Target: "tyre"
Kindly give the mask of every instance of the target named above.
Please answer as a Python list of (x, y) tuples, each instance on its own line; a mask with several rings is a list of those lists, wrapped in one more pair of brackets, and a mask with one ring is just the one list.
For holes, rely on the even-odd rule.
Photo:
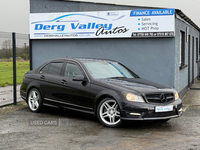
[(39, 91), (37, 89), (33, 88), (34, 89), (31, 89), (28, 95), (28, 102), (27, 100), (29, 108), (29, 109), (34, 112), (39, 112), (41, 110), (42, 104), (42, 100), (41, 95)]
[(120, 110), (119, 105), (116, 100), (115, 100), (112, 98), (106, 98), (102, 100), (99, 104), (97, 108), (97, 116), (100, 122), (104, 125), (108, 127), (119, 127), (122, 123), (122, 122), (120, 118)]

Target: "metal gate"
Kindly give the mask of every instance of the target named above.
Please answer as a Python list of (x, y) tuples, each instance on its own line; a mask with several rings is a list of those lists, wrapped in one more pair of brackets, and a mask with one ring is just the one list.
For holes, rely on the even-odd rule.
[(29, 70), (30, 70), (29, 55), (29, 35), (27, 34), (10, 33), (6, 32), (0, 32), (0, 106), (1, 106), (14, 103), (16, 106), (17, 102), (18, 102), (22, 100), (19, 95), (20, 85), (22, 82), (24, 73)]

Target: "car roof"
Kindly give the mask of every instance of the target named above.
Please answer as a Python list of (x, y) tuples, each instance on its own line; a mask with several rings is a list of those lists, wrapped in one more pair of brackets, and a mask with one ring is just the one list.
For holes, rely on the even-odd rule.
[(110, 59), (96, 58), (73, 58), (80, 61), (110, 61), (117, 62), (115, 61)]
[(65, 57), (67, 58), (59, 58), (51, 60), (50, 62), (53, 61), (66, 60), (72, 60), (80, 62), (87, 61), (107, 61), (118, 62), (113, 60), (108, 59), (98, 58), (87, 58), (79, 57), (71, 58)]

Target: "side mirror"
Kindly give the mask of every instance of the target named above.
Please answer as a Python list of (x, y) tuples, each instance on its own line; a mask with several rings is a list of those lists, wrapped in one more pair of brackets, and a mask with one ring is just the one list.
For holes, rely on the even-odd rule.
[(73, 77), (73, 81), (86, 81), (85, 77), (82, 75), (76, 75)]

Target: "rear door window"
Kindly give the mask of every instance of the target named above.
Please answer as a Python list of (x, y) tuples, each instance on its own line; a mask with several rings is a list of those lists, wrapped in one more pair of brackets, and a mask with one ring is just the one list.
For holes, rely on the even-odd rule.
[(46, 74), (48, 71), (50, 64), (47, 64), (47, 65), (43, 67), (40, 71), (41, 74)]
[(61, 73), (62, 68), (63, 64), (62, 62), (52, 62), (50, 65), (50, 66), (48, 70), (48, 74), (56, 75), (60, 75)]

